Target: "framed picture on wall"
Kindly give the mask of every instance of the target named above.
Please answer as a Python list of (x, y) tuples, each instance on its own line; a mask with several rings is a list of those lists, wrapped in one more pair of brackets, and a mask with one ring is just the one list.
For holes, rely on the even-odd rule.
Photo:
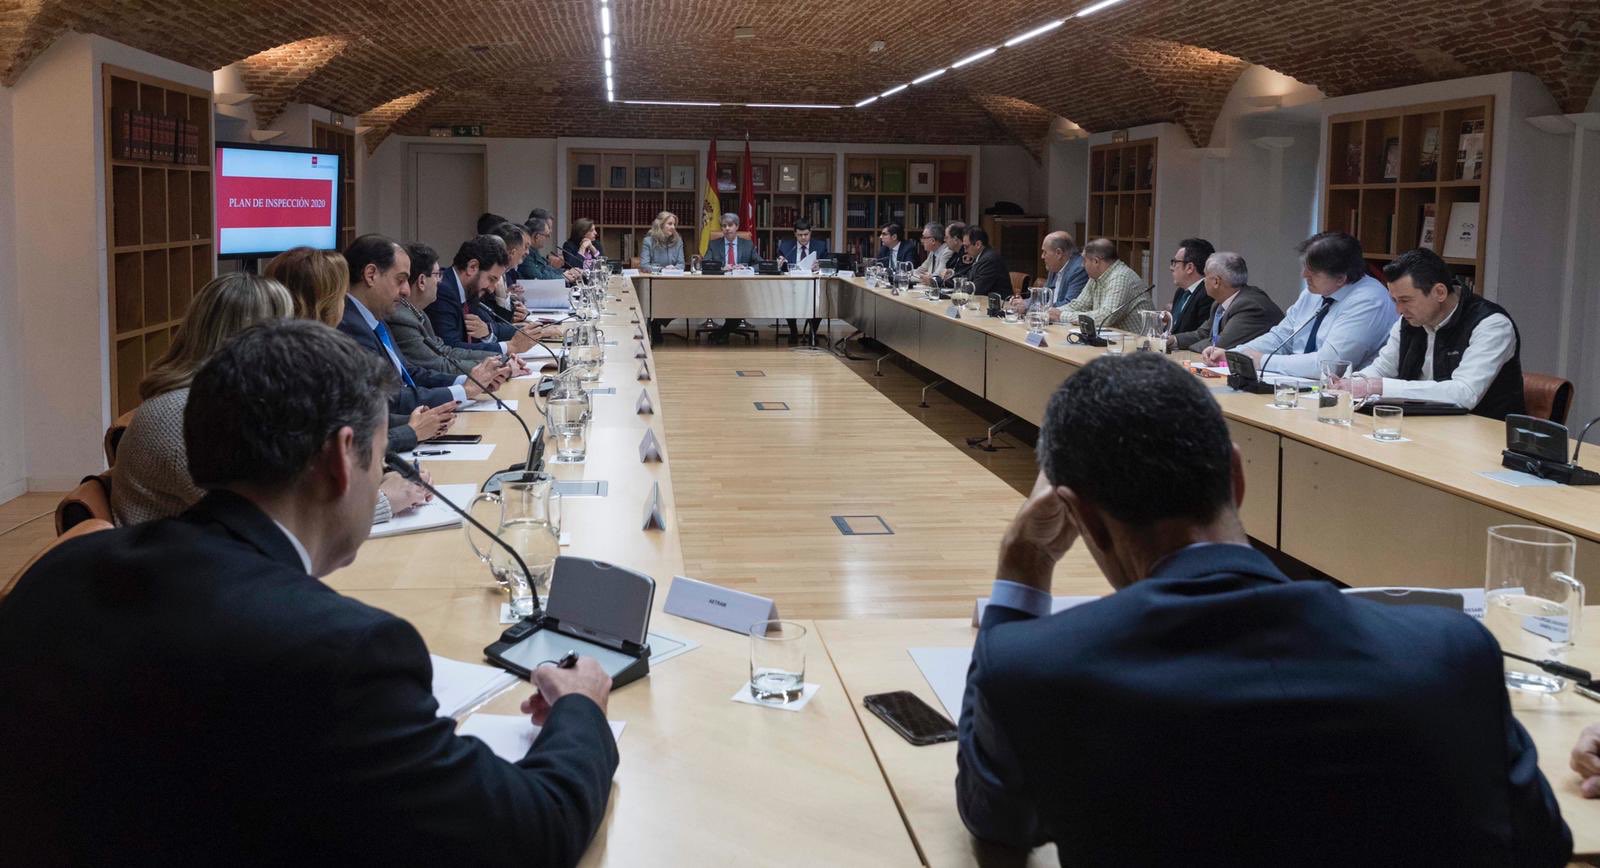
[(753, 163), (751, 167), (752, 173), (753, 188), (757, 191), (765, 191), (769, 189), (768, 165), (765, 163)]
[(671, 169), (670, 181), (672, 189), (683, 190), (692, 189), (694, 185), (694, 167), (687, 165), (673, 165)]
[(913, 194), (932, 194), (934, 190), (934, 164), (914, 162), (909, 164), (909, 192)]
[(789, 162), (785, 161), (778, 164), (778, 192), (793, 193), (800, 191), (801, 164), (797, 162)]

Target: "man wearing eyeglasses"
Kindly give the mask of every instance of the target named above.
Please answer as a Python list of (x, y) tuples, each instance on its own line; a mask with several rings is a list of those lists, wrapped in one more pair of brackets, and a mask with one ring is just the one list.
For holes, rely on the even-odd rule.
[(389, 316), (385, 320), (395, 345), (407, 362), (422, 369), (453, 375), (460, 375), (485, 359), (507, 353), (514, 377), (526, 372), (517, 355), (533, 348), (538, 341), (561, 333), (554, 326), (543, 330), (526, 325), (499, 349), (470, 349), (451, 346), (439, 339), (423, 309), (434, 302), (443, 273), (436, 252), (427, 245), (415, 242), (404, 245), (411, 263), (410, 279)]
[(922, 264), (914, 270), (914, 276), (918, 283), (925, 285), (931, 283), (948, 267), (954, 252), (946, 240), (945, 226), (937, 222), (929, 222), (924, 226), (920, 240), (926, 256)]
[(552, 253), (547, 250), (553, 239), (551, 218), (541, 208), (535, 210), (524, 227), (529, 235), (529, 246), (527, 255), (515, 272), (515, 278), (528, 280), (565, 279), (570, 286), (583, 275), (581, 269), (563, 269), (556, 263), (565, 263), (558, 247)]
[(1211, 316), (1213, 302), (1205, 287), (1205, 263), (1216, 250), (1208, 240), (1197, 238), (1183, 239), (1169, 263), (1169, 269), (1175, 289), (1171, 306), (1172, 322), (1171, 332), (1175, 334), (1192, 332), (1200, 328)]

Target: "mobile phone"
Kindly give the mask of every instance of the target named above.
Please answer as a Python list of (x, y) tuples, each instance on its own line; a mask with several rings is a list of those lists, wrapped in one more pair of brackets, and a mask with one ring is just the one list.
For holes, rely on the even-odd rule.
[(480, 444), (483, 434), (441, 434), (422, 442), (428, 444), (456, 445)]
[(910, 691), (896, 691), (865, 696), (863, 700), (864, 706), (882, 720), (911, 744), (921, 746), (954, 740), (957, 736), (956, 727), (947, 718)]

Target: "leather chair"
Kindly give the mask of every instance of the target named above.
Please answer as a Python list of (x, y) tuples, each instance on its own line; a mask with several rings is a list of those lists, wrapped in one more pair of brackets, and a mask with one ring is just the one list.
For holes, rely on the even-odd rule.
[(100, 520), (109, 524), (115, 523), (109, 501), (111, 481), (108, 473), (85, 477), (75, 489), (64, 496), (56, 509), (55, 524), (57, 535), (64, 534), (81, 523), (92, 520)]
[(21, 577), (37, 562), (57, 546), (69, 540), (95, 532), (113, 529), (111, 521), (93, 518), (78, 523), (65, 533), (57, 537), (31, 558), (12, 576), (0, 588), (0, 599), (4, 599)]
[(114, 467), (116, 462), (116, 452), (122, 438), (130, 424), (135, 411), (130, 410), (117, 418), (107, 430), (104, 436), (103, 445), (108, 467)]
[(1027, 298), (1032, 296), (1029, 290), (1034, 276), (1028, 273), (1011, 271), (1009, 274), (1013, 295)]
[(1561, 424), (1565, 424), (1569, 411), (1574, 388), (1570, 381), (1548, 374), (1524, 372), (1523, 376), (1525, 400), (1525, 407), (1528, 415), (1549, 420)]

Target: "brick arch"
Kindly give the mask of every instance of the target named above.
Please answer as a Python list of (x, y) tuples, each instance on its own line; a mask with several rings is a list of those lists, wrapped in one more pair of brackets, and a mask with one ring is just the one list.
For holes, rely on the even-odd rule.
[(397, 124), (401, 123), (408, 115), (420, 109), (435, 96), (436, 90), (428, 89), (397, 97), (360, 114), (358, 118), (358, 125), (369, 128), (363, 137), (366, 145), (368, 154), (372, 154)]
[(1048, 135), (1056, 117), (1053, 113), (1030, 102), (1012, 97), (995, 94), (973, 94), (972, 99), (1023, 148), (1030, 154), (1036, 162), (1041, 162)]
[(51, 25), (44, 13), (47, 5), (43, 0), (0, 0), (0, 85), (10, 86), (14, 84), (27, 64), (53, 41), (59, 33), (59, 27)]
[(248, 91), (256, 95), (253, 105), (259, 127), (267, 127), (279, 116), (297, 89), (304, 81), (348, 47), (350, 41), (343, 36), (323, 35), (282, 44), (256, 53), (237, 62), (241, 78)]

